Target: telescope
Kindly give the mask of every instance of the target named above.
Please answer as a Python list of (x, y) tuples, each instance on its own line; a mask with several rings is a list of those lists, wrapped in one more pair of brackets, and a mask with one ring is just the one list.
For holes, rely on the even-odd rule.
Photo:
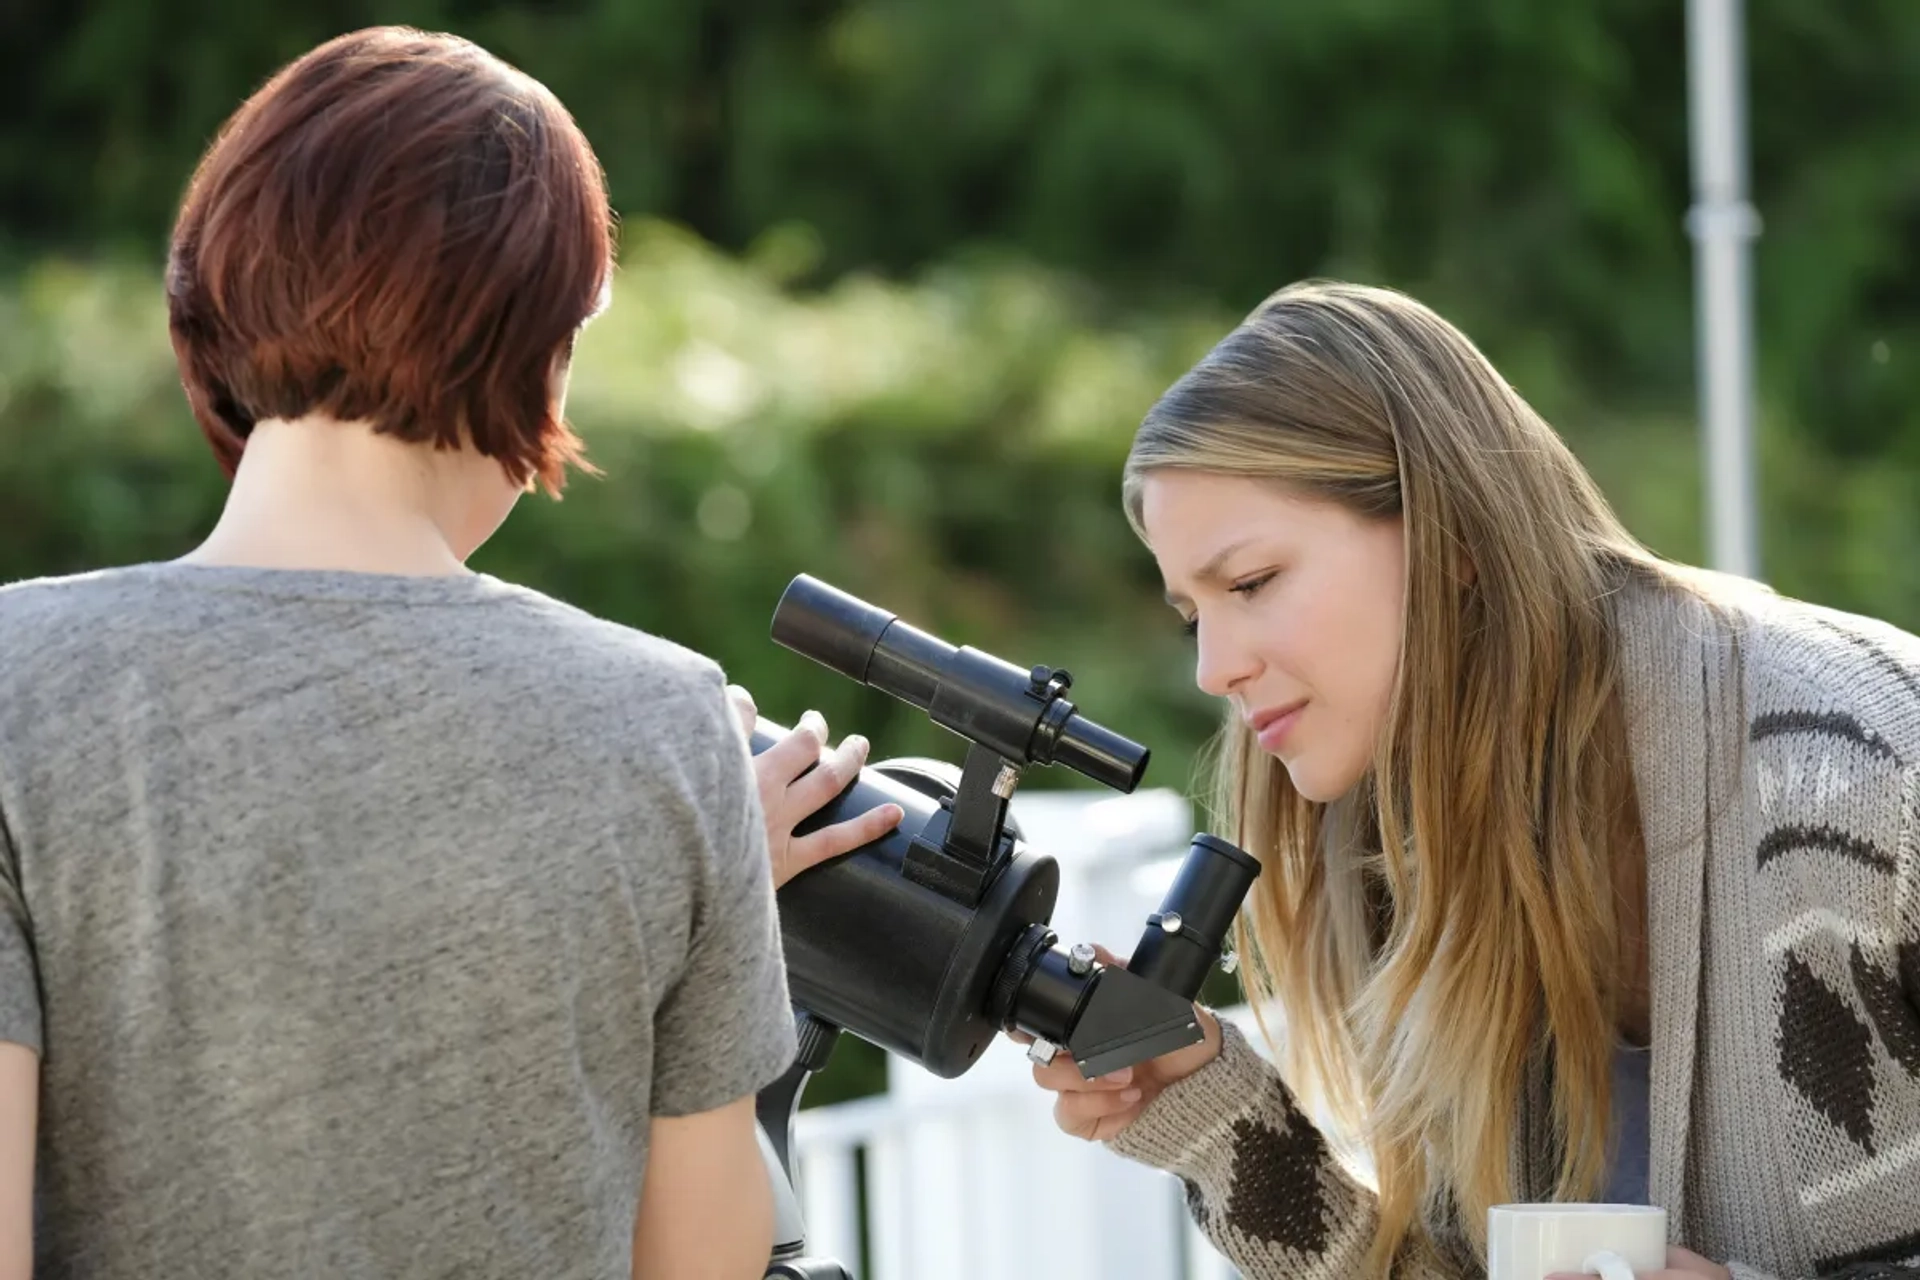
[[(1148, 765), (1149, 749), (1090, 719), (1067, 696), (1071, 674), (1045, 665), (1023, 669), (973, 647), (955, 647), (844, 591), (803, 574), (791, 581), (774, 612), (771, 637), (782, 646), (912, 705), (967, 742), (963, 766), (916, 758), (869, 763), (841, 793), (795, 830), (801, 835), (891, 802), (905, 818), (887, 835), (797, 876), (778, 892), (778, 910), (801, 1048), (787, 1074), (759, 1094), (756, 1108), (776, 1201), (776, 1236), (768, 1280), (851, 1280), (839, 1262), (809, 1257), (792, 1187), (791, 1128), (807, 1078), (824, 1067), (843, 1029), (946, 1079), (965, 1073), (997, 1033), (1016, 1030), (1032, 1037), (1028, 1057), (1045, 1064), (1064, 1050), (1088, 1080), (1198, 1042), (1203, 1035), (1192, 1005), (1208, 972), (1223, 959), (1232, 922), (1260, 869), (1253, 857), (1216, 835), (1196, 833), (1176, 877), (1125, 967), (1101, 965), (1091, 943), (1065, 944), (1048, 925), (1059, 891), (1059, 864), (1025, 845), (1007, 807), (1027, 767), (1060, 765), (1124, 794), (1135, 790)], [(755, 755), (782, 739), (787, 730), (762, 718), (750, 737)]]

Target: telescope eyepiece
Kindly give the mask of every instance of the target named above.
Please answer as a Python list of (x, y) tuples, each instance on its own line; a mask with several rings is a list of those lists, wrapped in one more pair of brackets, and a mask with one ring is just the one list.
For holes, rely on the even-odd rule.
[(1210, 969), (1221, 959), (1235, 916), (1261, 869), (1257, 860), (1231, 843), (1208, 833), (1194, 835), (1186, 858), (1159, 909), (1151, 916), (1129, 963), (1130, 971), (1190, 1000), (1195, 998)]

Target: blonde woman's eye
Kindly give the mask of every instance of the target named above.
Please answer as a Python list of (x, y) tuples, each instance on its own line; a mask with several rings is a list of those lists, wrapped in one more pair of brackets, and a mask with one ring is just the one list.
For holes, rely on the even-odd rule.
[(1196, 637), (1199, 629), (1199, 619), (1197, 614), (1190, 618), (1183, 619), (1181, 629), (1185, 636), (1191, 638)]
[(1277, 576), (1277, 571), (1270, 571), (1234, 584), (1230, 587), (1230, 591), (1243, 597), (1250, 599)]

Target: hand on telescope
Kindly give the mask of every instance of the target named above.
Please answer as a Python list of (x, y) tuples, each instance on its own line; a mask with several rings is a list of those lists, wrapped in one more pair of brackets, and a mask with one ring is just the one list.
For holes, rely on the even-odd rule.
[[(818, 712), (808, 711), (784, 739), (752, 758), (764, 814), (776, 890), (807, 869), (883, 836), (902, 821), (905, 813), (897, 804), (880, 805), (848, 820), (796, 837), (793, 829), (834, 798), (853, 780), (866, 761), (869, 745), (865, 738), (851, 734), (833, 751), (827, 751), (827, 725)], [(729, 685), (727, 695), (745, 733), (752, 735), (758, 708), (746, 689)]]
[[(1203, 1041), (1091, 1081), (1084, 1079), (1072, 1057), (1062, 1050), (1049, 1065), (1033, 1067), (1035, 1083), (1057, 1094), (1053, 1115), (1059, 1128), (1068, 1135), (1091, 1141), (1107, 1141), (1119, 1135), (1161, 1091), (1216, 1059), (1222, 1046), (1219, 1024), (1210, 1012), (1196, 1004), (1194, 1009), (1204, 1034)], [(1124, 967), (1126, 963), (1102, 947), (1096, 947), (1097, 959), (1102, 965)], [(1031, 1043), (1032, 1037), (1016, 1031), (1010, 1037), (1023, 1044)]]

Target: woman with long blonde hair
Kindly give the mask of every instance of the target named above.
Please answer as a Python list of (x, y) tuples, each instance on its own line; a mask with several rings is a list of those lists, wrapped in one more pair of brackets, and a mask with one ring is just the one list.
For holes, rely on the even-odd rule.
[[(1806, 1277), (1920, 1256), (1920, 640), (1883, 624), (1785, 600), (1757, 585), (1664, 562), (1629, 535), (1563, 442), (1459, 331), (1421, 304), (1389, 290), (1313, 282), (1277, 292), (1162, 397), (1141, 426), (1125, 471), (1125, 504), (1196, 644), (1198, 685), (1230, 704), (1218, 766), (1221, 820), (1265, 866), (1238, 928), (1254, 1008), (1270, 1010), (1277, 1073), (1234, 1027), (1201, 1010), (1206, 1042), (1092, 1083), (1065, 1061), (1037, 1070), (1063, 1129), (1180, 1176), (1201, 1227), (1248, 1277), (1467, 1276), (1484, 1270), (1489, 1207), (1517, 1201), (1639, 1201), (1668, 1209), (1671, 1277)], [(1373, 1168), (1372, 1186), (1351, 1174), (1307, 1116), (1331, 1115)]]

